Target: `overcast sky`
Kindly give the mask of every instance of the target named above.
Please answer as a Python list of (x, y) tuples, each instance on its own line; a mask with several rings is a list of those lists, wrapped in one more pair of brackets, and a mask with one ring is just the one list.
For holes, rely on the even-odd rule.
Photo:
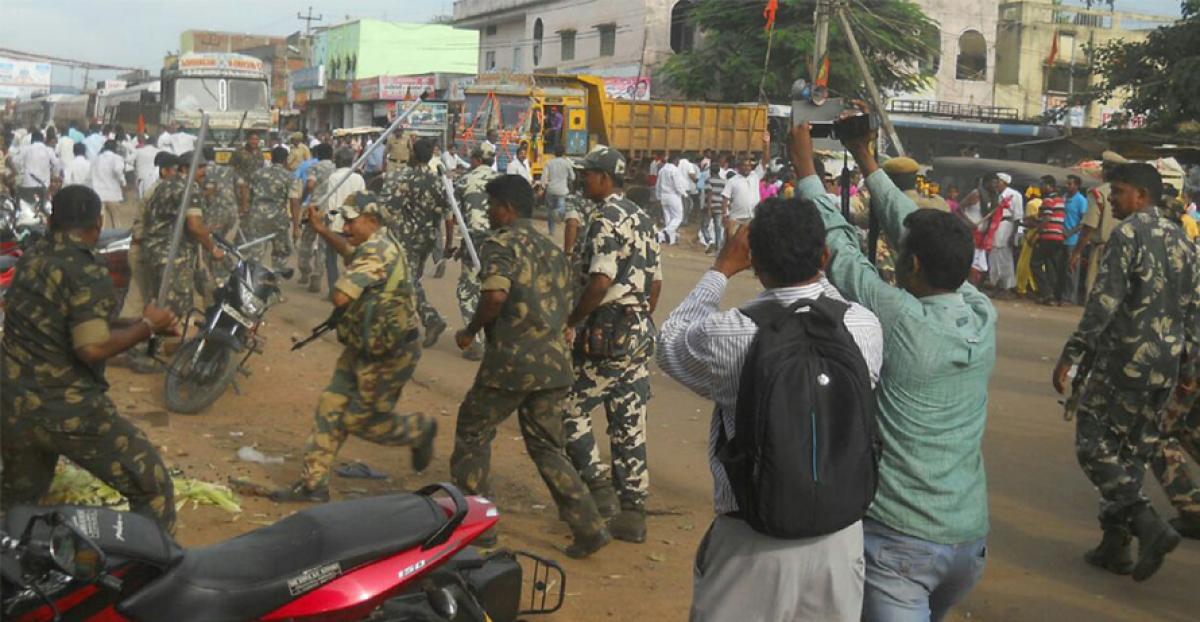
[[(304, 24), (295, 15), (312, 4), (314, 14), (322, 15), (324, 19), (314, 24), (325, 25), (362, 17), (414, 22), (428, 22), (433, 16), (452, 13), (453, 0), (0, 0), (0, 46), (28, 52), (155, 70), (160, 69), (163, 55), (178, 48), (180, 32), (191, 29), (205, 29), (280, 35), (285, 35), (304, 28)], [(1179, 14), (1180, 0), (1117, 0), (1117, 9), (1165, 14)], [(72, 75), (56, 66), (54, 83), (66, 83)], [(77, 73), (74, 80), (78, 84), (83, 74)]]

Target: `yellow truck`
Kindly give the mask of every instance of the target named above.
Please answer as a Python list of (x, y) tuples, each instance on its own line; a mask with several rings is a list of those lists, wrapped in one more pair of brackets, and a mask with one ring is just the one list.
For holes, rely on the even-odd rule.
[(498, 166), (503, 171), (523, 141), (530, 145), (529, 163), (533, 175), (539, 175), (544, 164), (560, 144), (568, 156), (582, 156), (597, 145), (605, 145), (619, 149), (631, 160), (646, 158), (657, 152), (700, 152), (708, 148), (716, 152), (757, 153), (763, 149), (768, 120), (767, 105), (680, 101), (634, 101), (607, 98), (602, 78), (585, 75), (519, 75), (489, 74), (480, 76), (475, 84), (466, 88), (463, 109), (456, 127), (456, 141), (463, 156), (490, 136), (497, 149)]

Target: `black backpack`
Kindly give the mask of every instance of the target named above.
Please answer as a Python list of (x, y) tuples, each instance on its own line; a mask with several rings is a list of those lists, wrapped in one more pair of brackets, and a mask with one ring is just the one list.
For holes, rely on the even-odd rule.
[(760, 328), (748, 350), (740, 377), (733, 439), (727, 439), (723, 424), (719, 426), (717, 454), (727, 474), (742, 518), (756, 531), (772, 537), (790, 539), (813, 537), (833, 533), (863, 518), (876, 493), (880, 445), (874, 414), (874, 401), (867, 364), (843, 321), (849, 305), (823, 296), (813, 300), (800, 300), (787, 307), (774, 301), (759, 302), (740, 309)]

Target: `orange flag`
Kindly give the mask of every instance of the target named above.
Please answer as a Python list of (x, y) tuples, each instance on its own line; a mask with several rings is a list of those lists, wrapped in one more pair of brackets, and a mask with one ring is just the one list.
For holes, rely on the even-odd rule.
[(1057, 29), (1055, 29), (1052, 40), (1052, 44), (1050, 52), (1046, 62), (1047, 65), (1053, 65), (1058, 56), (1059, 50), (1058, 42), (1059, 38)]
[(778, 8), (778, 0), (768, 0), (766, 7), (764, 8), (763, 15), (766, 20), (765, 30), (771, 30), (775, 21), (776, 15)]
[(816, 86), (828, 88), (830, 61), (828, 54), (826, 54), (822, 59), (818, 68), (816, 77), (813, 82), (815, 87)]
[(141, 135), (145, 134), (146, 128), (145, 120), (143, 115), (139, 114), (137, 122), (137, 134)]

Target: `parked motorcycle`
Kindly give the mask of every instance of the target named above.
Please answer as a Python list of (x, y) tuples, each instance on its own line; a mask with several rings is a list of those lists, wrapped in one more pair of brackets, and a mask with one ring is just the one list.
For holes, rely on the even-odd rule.
[(261, 352), (261, 340), (258, 330), (268, 309), (281, 299), (280, 279), (290, 279), (294, 271), (289, 267), (276, 272), (241, 254), (249, 246), (266, 242), (271, 235), (238, 248), (215, 234), (214, 240), (236, 264), (225, 283), (214, 291), (214, 301), (203, 314), (205, 323), (198, 333), (189, 339), (187, 333), (193, 316), (202, 312), (195, 308), (184, 317), (182, 344), (173, 356), (166, 373), (164, 394), (167, 406), (174, 412), (193, 414), (203, 410), (222, 395), (252, 354)]
[(412, 494), (395, 494), (327, 504), (298, 512), (272, 525), (208, 547), (185, 550), (145, 516), (92, 507), (15, 508), (7, 514), (0, 538), (0, 566), (3, 578), (3, 619), (19, 622), (50, 621), (149, 621), (198, 622), (358, 620), (375, 621), (512, 622), (520, 616), (550, 613), (561, 608), (565, 595), (565, 574), (556, 563), (524, 553), (501, 551), (484, 556), (467, 546), (500, 519), (496, 507), (482, 497), (465, 497), (451, 484), (435, 484)]

